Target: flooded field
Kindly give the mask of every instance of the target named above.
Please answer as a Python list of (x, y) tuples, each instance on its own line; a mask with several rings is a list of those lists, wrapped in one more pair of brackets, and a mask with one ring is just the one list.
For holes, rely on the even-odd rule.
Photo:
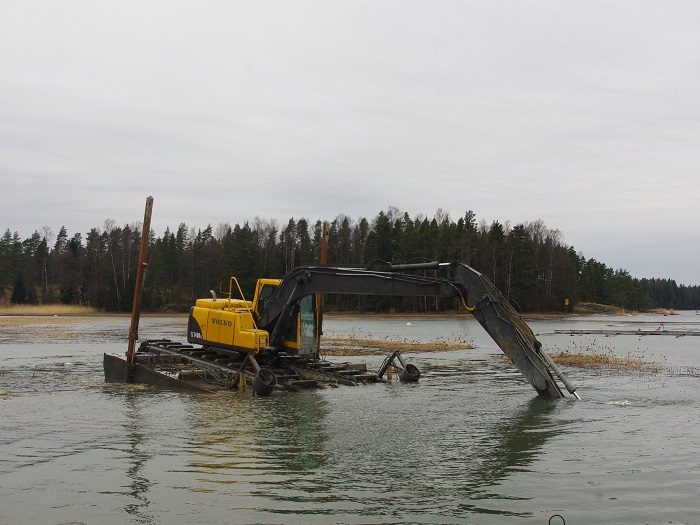
[[(562, 515), (568, 524), (700, 524), (700, 337), (573, 335), (556, 334), (559, 329), (594, 330), (609, 329), (700, 331), (700, 317), (694, 311), (672, 316), (653, 315), (527, 320), (550, 354), (598, 352), (639, 358), (659, 365), (655, 371), (564, 367), (584, 400), (539, 400), (528, 383), (502, 357), (500, 350), (472, 318), (325, 318), (324, 331), (329, 338), (387, 339), (405, 341), (405, 356), (423, 372), (419, 384), (394, 383), (287, 393), (260, 399), (235, 393), (216, 395), (156, 391), (136, 385), (105, 384), (102, 369), (102, 353), (125, 351), (129, 325), (128, 317), (29, 317), (0, 319), (0, 524), (136, 523), (353, 524), (505, 524), (547, 524), (554, 514)], [(185, 317), (143, 317), (140, 337), (184, 340)], [(412, 352), (412, 342), (464, 341), (464, 349), (425, 353)], [(376, 369), (383, 357), (371, 354), (362, 358)]]

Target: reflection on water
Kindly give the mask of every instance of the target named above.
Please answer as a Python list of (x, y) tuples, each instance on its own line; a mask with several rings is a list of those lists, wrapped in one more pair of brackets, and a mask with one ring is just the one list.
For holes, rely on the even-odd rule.
[[(492, 505), (484, 507), (477, 502), (495, 498), (491, 489), (484, 490), (535, 460), (546, 441), (558, 431), (547, 421), (558, 405), (551, 400), (533, 399), (513, 403), (506, 397), (496, 399), (494, 410), (476, 413), (457, 396), (465, 390), (440, 377), (425, 391), (415, 385), (392, 385), (307, 392), (265, 399), (235, 396), (191, 396), (185, 408), (194, 425), (188, 440), (189, 472), (197, 477), (190, 491), (217, 495), (235, 503), (235, 508), (254, 523), (267, 523), (274, 515), (285, 515), (285, 523), (302, 523), (314, 515), (351, 523), (387, 523), (411, 521), (422, 515), (430, 523), (448, 523), (467, 514), (486, 512), (493, 515), (531, 515), (527, 510), (515, 511)], [(484, 401), (489, 395), (472, 392)], [(432, 406), (440, 400), (447, 406)]]
[(131, 483), (129, 493), (132, 499), (125, 507), (126, 513), (133, 517), (136, 523), (150, 524), (155, 522), (152, 518), (143, 512), (149, 506), (148, 493), (152, 482), (144, 476), (144, 469), (146, 462), (150, 459), (150, 455), (144, 451), (143, 415), (139, 405), (141, 401), (136, 394), (130, 393), (124, 396), (124, 412), (125, 418), (124, 427), (127, 437), (127, 453), (130, 465), (125, 472)]
[(488, 438), (490, 451), (475, 474), (475, 478), (480, 481), (480, 485), (487, 484), (494, 484), (499, 480), (507, 476), (514, 470), (525, 470), (528, 464), (532, 462), (546, 444), (548, 439), (562, 432), (561, 426), (552, 425), (549, 416), (560, 407), (561, 403), (555, 400), (538, 398), (533, 398), (525, 403), (507, 417), (500, 421)]
[(281, 476), (300, 475), (324, 467), (324, 420), (327, 409), (322, 399), (307, 391), (295, 395), (276, 398), (256, 398), (233, 395), (227, 396), (201, 396), (193, 397), (187, 407), (189, 415), (196, 423), (189, 441), (190, 449), (195, 458), (190, 462), (194, 472), (201, 474), (202, 490), (211, 490), (210, 484), (260, 483), (264, 485), (273, 483)]
[[(221, 398), (195, 398), (188, 408), (198, 423), (191, 438), (193, 458), (190, 465), (198, 475), (199, 484), (194, 490), (216, 491), (243, 499), (243, 507), (251, 511), (262, 505), (258, 498), (268, 503), (283, 501), (303, 503), (317, 501), (319, 485), (314, 473), (325, 465), (324, 429), (326, 412), (322, 399), (310, 392), (303, 392), (297, 395), (276, 399), (233, 398), (224, 403)], [(299, 490), (304, 484), (308, 490)], [(283, 509), (276, 505), (278, 512)]]

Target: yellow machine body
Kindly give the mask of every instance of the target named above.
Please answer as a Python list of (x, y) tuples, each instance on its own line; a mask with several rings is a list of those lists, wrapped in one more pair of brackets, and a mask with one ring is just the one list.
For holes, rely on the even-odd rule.
[[(251, 353), (256, 355), (263, 350), (270, 350), (270, 335), (268, 331), (258, 328), (255, 323), (258, 313), (263, 310), (281, 283), (281, 279), (258, 279), (252, 301), (230, 298), (231, 290), (228, 298), (218, 298), (198, 299), (190, 311), (188, 326), (188, 342), (221, 349), (226, 349), (244, 353)], [(300, 300), (300, 306), (295, 312), (296, 321), (285, 335), (281, 348), (294, 354), (309, 354), (317, 351), (317, 339), (315, 301), (312, 297)]]
[[(199, 344), (240, 351), (257, 353), (261, 347), (267, 347), (269, 343), (269, 335), (267, 331), (258, 329), (254, 326), (251, 302), (237, 301), (199, 299), (191, 310), (188, 326), (188, 341)], [(243, 305), (239, 303), (248, 303)]]

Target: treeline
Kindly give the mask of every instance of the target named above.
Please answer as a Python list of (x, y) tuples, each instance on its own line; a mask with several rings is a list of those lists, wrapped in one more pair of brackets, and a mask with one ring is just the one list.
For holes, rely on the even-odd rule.
[[(619, 306), (631, 311), (655, 308), (700, 309), (700, 286), (679, 286), (671, 279), (634, 279), (626, 270), (609, 268), (603, 263), (586, 257), (563, 243), (560, 231), (548, 229), (541, 220), (513, 226), (509, 223), (477, 221), (472, 210), (456, 220), (440, 210), (431, 218), (419, 216), (413, 218), (393, 207), (371, 219), (354, 220), (341, 214), (330, 223), (328, 241), (328, 264), (366, 266), (375, 261), (405, 263), (431, 260), (464, 262), (486, 275), (521, 312), (561, 311), (582, 301)], [(148, 264), (142, 300), (144, 311), (187, 311), (196, 298), (208, 296), (210, 290), (228, 289), (229, 276), (236, 276), (245, 294), (251, 294), (257, 277), (280, 277), (296, 266), (318, 263), (324, 224), (319, 220), (311, 224), (306, 218), (290, 219), (286, 225), (256, 217), (253, 221), (231, 227), (227, 222), (202, 229), (188, 228), (185, 223), (158, 236), (150, 230)], [(63, 226), (56, 235), (47, 225), (24, 240), (7, 228), (0, 242), (0, 300), (4, 302), (42, 304), (58, 303), (87, 305), (108, 311), (127, 311), (131, 309), (141, 231), (141, 224), (119, 226), (107, 219), (102, 228), (92, 228), (89, 232), (69, 234)], [(433, 311), (452, 307), (434, 300), (329, 296), (325, 304), (334, 309)]]

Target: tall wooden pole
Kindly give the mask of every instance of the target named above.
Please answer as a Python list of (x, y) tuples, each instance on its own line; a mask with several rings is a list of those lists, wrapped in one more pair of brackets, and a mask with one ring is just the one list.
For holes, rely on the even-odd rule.
[[(320, 354), (320, 336), (324, 333), (322, 332), (323, 312), (323, 299), (324, 297), (322, 293), (316, 293), (316, 300), (317, 324), (317, 336), (316, 340), (317, 346), (317, 354)], [(320, 251), (319, 263), (325, 265), (328, 261), (328, 245), (329, 223), (324, 221), (322, 228), (322, 235)]]
[(131, 319), (128, 348), (126, 356), (127, 366), (127, 382), (133, 381), (133, 366), (135, 341), (138, 340), (138, 327), (140, 316), (140, 307), (143, 281), (145, 273), (147, 251), (150, 232), (150, 226), (153, 203), (153, 197), (149, 196), (146, 200), (145, 210), (137, 270)]

